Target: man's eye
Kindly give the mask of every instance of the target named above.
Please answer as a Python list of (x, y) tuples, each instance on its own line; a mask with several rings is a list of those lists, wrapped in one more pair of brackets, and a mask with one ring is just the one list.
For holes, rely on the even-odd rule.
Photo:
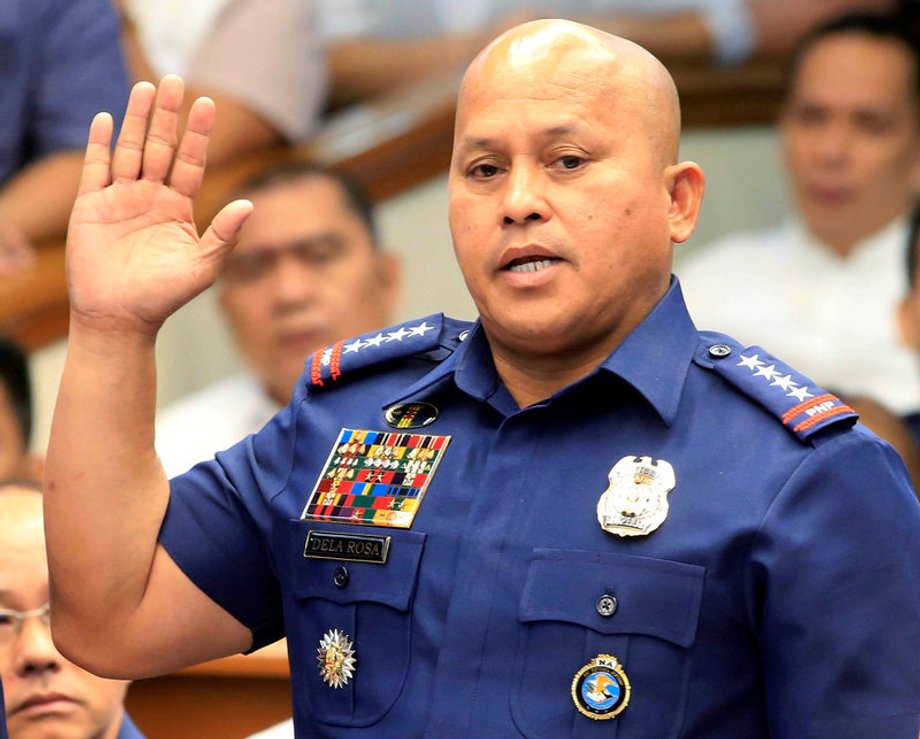
[(13, 626), (15, 622), (14, 618), (10, 615), (5, 613), (0, 613), (0, 628), (6, 627)]
[(486, 179), (491, 178), (498, 174), (499, 170), (498, 167), (492, 164), (487, 164), (479, 164), (473, 167), (470, 171), (471, 176), (482, 179)]
[(565, 155), (556, 160), (556, 162), (560, 168), (567, 170), (572, 170), (576, 169), (582, 165), (584, 161), (582, 158), (574, 155)]

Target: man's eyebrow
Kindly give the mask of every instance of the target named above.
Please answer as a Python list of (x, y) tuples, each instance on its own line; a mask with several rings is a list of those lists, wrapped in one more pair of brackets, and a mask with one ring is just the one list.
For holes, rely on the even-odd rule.
[[(500, 140), (492, 137), (464, 136), (460, 138), (459, 147), (466, 149), (490, 149), (495, 147)], [(577, 132), (580, 128), (577, 123), (568, 123), (551, 126), (543, 129), (537, 134), (542, 138), (552, 138)]]

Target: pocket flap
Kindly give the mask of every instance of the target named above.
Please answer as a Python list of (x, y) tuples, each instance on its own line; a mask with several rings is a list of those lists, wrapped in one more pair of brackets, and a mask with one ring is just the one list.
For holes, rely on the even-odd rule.
[[(370, 602), (382, 604), (401, 611), (408, 609), (417, 579), (419, 565), (426, 535), (422, 533), (390, 528), (337, 525), (311, 521), (288, 520), (288, 555), (284, 558), (290, 568), (288, 583), (294, 598), (320, 598), (339, 604)], [(331, 558), (318, 558), (303, 556), (309, 531), (362, 536), (390, 537), (386, 562), (382, 564)], [(347, 571), (347, 580), (343, 583), (341, 577), (335, 578), (343, 566)]]
[[(535, 549), (521, 599), (519, 618), (522, 622), (543, 621), (558, 621), (578, 624), (603, 634), (642, 634), (664, 639), (684, 647), (690, 646), (695, 638), (702, 596), (705, 568), (697, 565), (630, 555), (572, 550)], [(612, 594), (617, 601), (614, 613), (605, 617), (598, 613), (597, 602), (605, 594)]]

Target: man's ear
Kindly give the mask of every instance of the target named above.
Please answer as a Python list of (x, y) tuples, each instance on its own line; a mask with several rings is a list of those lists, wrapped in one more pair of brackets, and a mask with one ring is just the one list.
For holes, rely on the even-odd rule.
[(670, 196), (670, 206), (668, 217), (671, 241), (675, 243), (685, 242), (692, 234), (697, 222), (705, 188), (705, 177), (699, 165), (688, 161), (669, 166), (665, 169), (665, 180)]
[(44, 464), (44, 458), (36, 454), (28, 454), (24, 461), (24, 468), (25, 476), (30, 479), (41, 482), (43, 478)]
[(399, 258), (389, 250), (383, 250), (377, 254), (377, 267), (381, 285), (383, 289), (387, 309), (390, 315), (394, 313), (401, 299), (402, 285), (402, 265)]
[(899, 337), (902, 344), (916, 351), (920, 351), (920, 300), (915, 290), (902, 298), (897, 307), (897, 325)]

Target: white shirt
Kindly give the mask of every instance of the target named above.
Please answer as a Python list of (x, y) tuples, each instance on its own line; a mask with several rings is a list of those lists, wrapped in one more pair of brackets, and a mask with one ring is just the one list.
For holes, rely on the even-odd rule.
[(255, 377), (248, 375), (238, 375), (205, 388), (174, 403), (158, 414), (156, 426), (156, 448), (169, 478), (182, 473), (199, 462), (213, 458), (215, 453), (231, 446), (247, 436), (260, 430), (280, 409), (277, 403), (267, 395)]
[(829, 390), (870, 396), (900, 415), (920, 409), (920, 365), (913, 353), (899, 343), (897, 324), (897, 305), (908, 289), (905, 262), (907, 224), (901, 218), (861, 243), (845, 259), (810, 235), (800, 223), (790, 221), (771, 231), (733, 234), (701, 250), (699, 254), (688, 256), (677, 270), (690, 312), (699, 328), (722, 331), (747, 344), (758, 344)]
[(264, 730), (250, 736), (249, 739), (295, 739), (293, 723), (293, 719), (290, 719), (274, 725)]

